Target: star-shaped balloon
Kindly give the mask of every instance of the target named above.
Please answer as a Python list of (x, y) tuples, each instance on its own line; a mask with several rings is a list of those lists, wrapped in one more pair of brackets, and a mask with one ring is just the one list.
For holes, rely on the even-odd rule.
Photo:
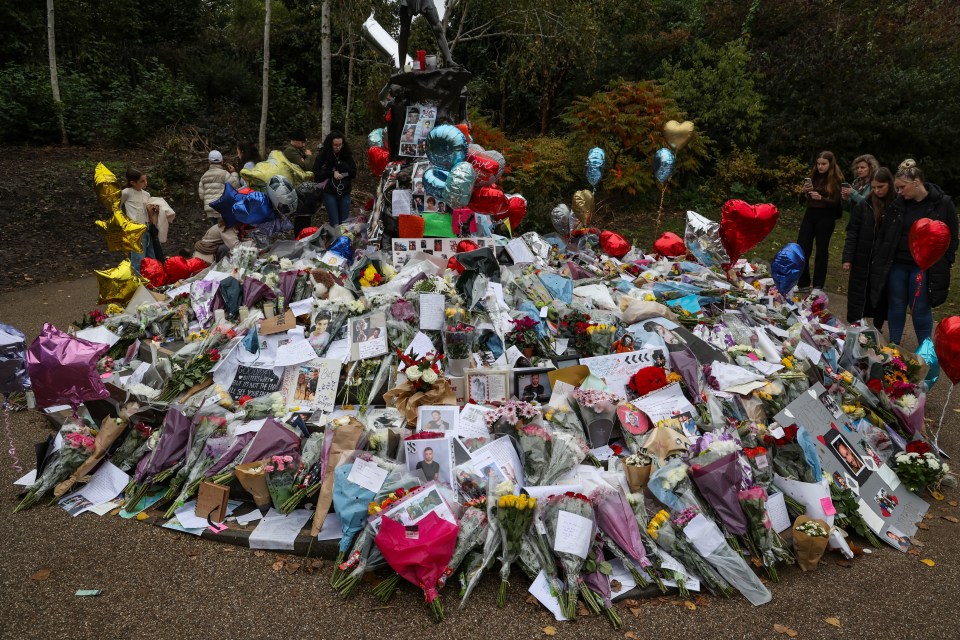
[(70, 336), (46, 322), (41, 333), (28, 348), (26, 356), (27, 366), (37, 406), (44, 407), (66, 404), (76, 407), (84, 401), (107, 398), (110, 394), (103, 384), (97, 371), (97, 361), (109, 349), (109, 345), (92, 342)]
[(648, 435), (643, 443), (642, 448), (646, 453), (660, 461), (660, 467), (664, 464), (668, 456), (686, 451), (689, 445), (689, 440), (685, 435), (669, 427), (661, 425), (648, 432)]
[(95, 271), (98, 280), (99, 292), (98, 304), (115, 302), (119, 304), (126, 304), (140, 285), (150, 282), (135, 273), (129, 260), (124, 260), (117, 267), (101, 271)]
[(117, 178), (103, 163), (99, 163), (95, 168), (94, 175), (94, 183), (96, 194), (103, 205), (112, 211), (120, 211), (120, 204), (121, 190)]
[(115, 251), (142, 253), (143, 251), (141, 240), (146, 227), (145, 225), (133, 222), (118, 210), (114, 210), (112, 218), (105, 220), (99, 220), (95, 221), (106, 241), (108, 250)]

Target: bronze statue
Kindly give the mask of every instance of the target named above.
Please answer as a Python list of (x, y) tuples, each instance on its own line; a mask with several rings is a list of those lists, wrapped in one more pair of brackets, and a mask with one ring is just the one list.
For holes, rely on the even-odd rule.
[(400, 9), (399, 13), (400, 25), (398, 48), (398, 57), (401, 70), (403, 69), (406, 58), (411, 21), (417, 15), (423, 16), (429, 24), (437, 41), (445, 66), (450, 67), (457, 66), (451, 55), (442, 25), (435, 5), (433, 0), (400, 0)]

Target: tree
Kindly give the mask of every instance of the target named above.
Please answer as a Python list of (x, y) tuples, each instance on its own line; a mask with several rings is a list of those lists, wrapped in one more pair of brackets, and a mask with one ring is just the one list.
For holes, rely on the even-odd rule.
[(330, 0), (323, 0), (321, 11), (321, 49), (322, 101), (321, 134), (323, 138), (330, 132), (332, 116), (331, 110), (332, 105), (331, 49), (330, 42), (331, 38), (330, 15)]
[(54, 14), (54, 0), (47, 0), (47, 32), (50, 78), (53, 101), (57, 116), (57, 121), (60, 131), (62, 145), (68, 144), (68, 140), (62, 103), (60, 93), (56, 55), (55, 21)]
[(266, 129), (268, 113), (269, 97), (270, 53), (271, 7), (271, 0), (265, 0), (264, 36), (263, 41), (262, 96), (261, 114), (258, 143), (261, 152), (265, 157), (267, 153), (266, 142)]

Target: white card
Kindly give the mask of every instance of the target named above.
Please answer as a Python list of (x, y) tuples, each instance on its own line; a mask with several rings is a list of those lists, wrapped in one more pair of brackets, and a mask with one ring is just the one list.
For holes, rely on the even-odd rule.
[(788, 529), (792, 526), (789, 514), (785, 503), (784, 494), (778, 492), (768, 496), (767, 505), (767, 510), (771, 525), (778, 533), (782, 532)]
[(822, 356), (821, 352), (803, 341), (798, 343), (794, 353), (795, 356), (807, 359), (815, 365), (819, 364)]
[(589, 519), (565, 510), (560, 510), (558, 516), (556, 538), (554, 542), (554, 551), (570, 553), (585, 560), (590, 550), (593, 536), (593, 521)]
[(420, 304), (420, 330), (441, 330), (443, 326), (445, 302), (445, 296), (442, 294), (429, 293), (431, 294), (420, 294), (419, 298)]
[(710, 555), (718, 548), (725, 543), (724, 539), (717, 526), (701, 514), (697, 514), (684, 528), (684, 534), (691, 541), (698, 553), (706, 558)]
[(306, 340), (301, 339), (293, 341), (278, 347), (274, 367), (285, 367), (300, 364), (316, 358), (317, 354), (312, 345)]
[(533, 254), (525, 242), (520, 238), (515, 238), (509, 241), (506, 248), (511, 257), (516, 264), (526, 264), (533, 263), (535, 259)]
[(315, 300), (312, 296), (289, 304), (289, 309), (298, 317), (308, 315), (311, 311)]
[(563, 621), (568, 620), (562, 613), (559, 601), (556, 595), (553, 594), (545, 573), (541, 570), (539, 574), (527, 591), (532, 595), (545, 607), (553, 614), (556, 620)]
[(388, 471), (380, 467), (375, 463), (358, 458), (354, 463), (350, 472), (348, 475), (347, 480), (364, 488), (374, 493), (379, 492), (388, 475)]

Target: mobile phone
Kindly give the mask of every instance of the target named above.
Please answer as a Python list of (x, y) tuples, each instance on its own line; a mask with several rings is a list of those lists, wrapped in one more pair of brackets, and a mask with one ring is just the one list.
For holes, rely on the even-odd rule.
[(841, 188), (851, 188), (851, 187), (850, 183), (846, 182), (844, 182), (841, 184)]
[(803, 183), (804, 187), (811, 187), (813, 186), (813, 182), (811, 178), (805, 178)]

